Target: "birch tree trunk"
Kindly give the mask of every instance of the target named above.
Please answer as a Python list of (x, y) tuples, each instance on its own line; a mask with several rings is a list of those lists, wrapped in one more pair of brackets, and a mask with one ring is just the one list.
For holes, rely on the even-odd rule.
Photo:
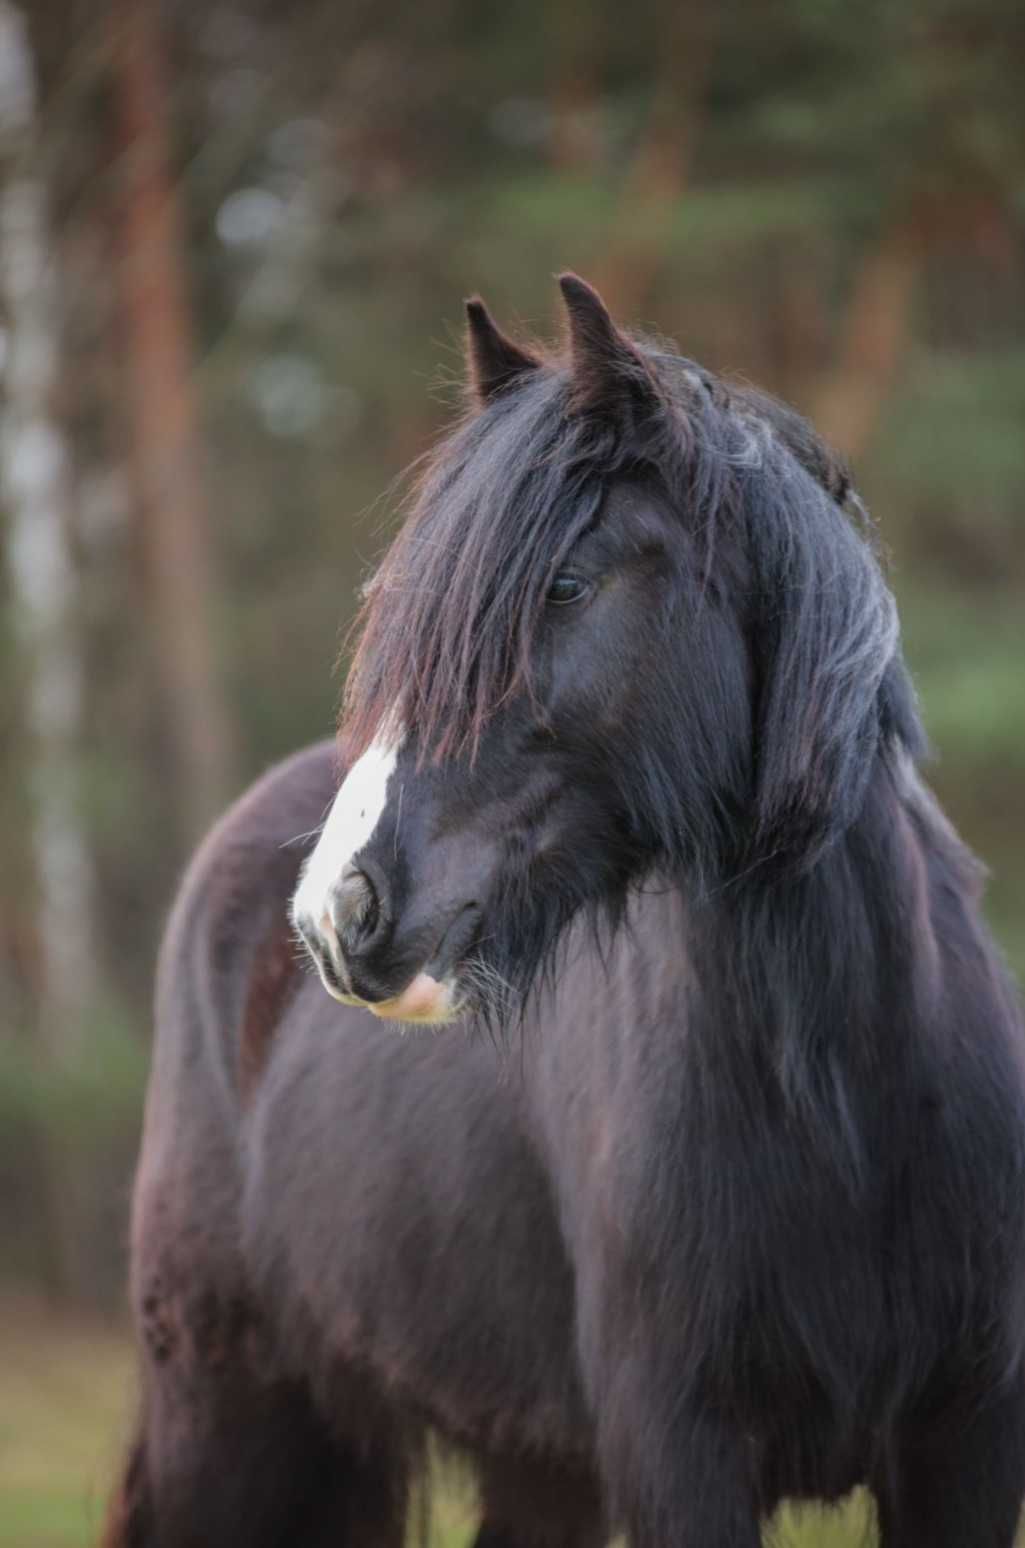
[(33, 66), (22, 16), (8, 0), (0, 0), (0, 289), (8, 323), (5, 403), (0, 441), (0, 467), (8, 516), (7, 557), (15, 594), (16, 624), (26, 675), (27, 773), (31, 795), (31, 846), (35, 879), (39, 971), (38, 996), (40, 1029), (51, 1054), (59, 1059), (74, 1052), (81, 1033), (81, 1010), (93, 996), (96, 974), (92, 936), (93, 880), (89, 846), (80, 816), (76, 787), (76, 757), (83, 697), (81, 662), (75, 615), (75, 576), (70, 544), (71, 523), (68, 452), (53, 405), (58, 382), (60, 304), (48, 228), (47, 191), (34, 170), (35, 102)]
[[(21, 905), (32, 912), (35, 937), (32, 1033), (39, 1058), (58, 1079), (80, 1056), (87, 1015), (95, 1006), (97, 981), (94, 923), (95, 882), (91, 850), (79, 802), (78, 768), (84, 684), (76, 605), (76, 576), (70, 542), (72, 522), (68, 449), (54, 408), (60, 369), (60, 298), (49, 228), (48, 195), (35, 150), (38, 132), (34, 64), (23, 15), (7, 0), (0, 0), (0, 295), (7, 322), (6, 394), (0, 431), (0, 475), (7, 515), (7, 563), (14, 594), (15, 637), (24, 675), (23, 776), (26, 781), (31, 895)], [(73, 1295), (82, 1283), (83, 1247), (75, 1166), (47, 1112), (39, 1115), (45, 1217), (43, 1241), (52, 1288)]]

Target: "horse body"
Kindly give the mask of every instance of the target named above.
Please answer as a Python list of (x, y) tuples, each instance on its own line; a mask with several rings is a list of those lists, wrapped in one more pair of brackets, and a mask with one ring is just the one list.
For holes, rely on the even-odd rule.
[(422, 1465), (425, 1427), (470, 1453), (477, 1465), (485, 1516), (480, 1542), (568, 1545), (600, 1539), (601, 1505), (592, 1467), (593, 1443), (573, 1358), (571, 1274), (546, 1179), (522, 1121), (522, 1102), (493, 1045), (468, 1041), (384, 1038), (364, 1014), (333, 1005), (298, 960), (284, 914), (310, 839), (338, 785), (337, 753), (322, 743), (273, 770), (219, 824), (193, 861), (169, 925), (159, 968), (154, 1063), (133, 1210), (132, 1301), (144, 1363), (143, 1413), (138, 1440), (107, 1530), (111, 1545), (402, 1543), (412, 1475)]
[[(372, 592), (343, 735), (352, 767), (306, 852), (285, 842), (316, 827), (337, 783), (323, 748), (268, 776), (201, 853), (172, 921), (158, 992), (158, 1047), (136, 1203), (135, 1294), (148, 1367), (145, 1428), (111, 1543), (333, 1541), (399, 1541), (407, 1486), (429, 1424), (473, 1456), (482, 1478), (485, 1542), (581, 1542), (621, 1525), (636, 1547), (756, 1548), (760, 1523), (783, 1497), (834, 1499), (862, 1481), (875, 1491), (885, 1548), (1010, 1548), (1025, 1485), (1025, 1045), (1019, 1013), (979, 914), (977, 869), (917, 776), (922, 734), (898, 649), (894, 608), (869, 547), (847, 519), (845, 477), (793, 415), (620, 335), (592, 291), (569, 278), (571, 364), (546, 363), (502, 339), (477, 303), (470, 311), (478, 411), (445, 448)], [(478, 1019), (494, 1040), (449, 1031), (398, 1038), (377, 1018)], [(294, 970), (283, 915), (292, 912), (333, 1001)], [(219, 1468), (232, 1480), (219, 1496), (202, 1485)]]

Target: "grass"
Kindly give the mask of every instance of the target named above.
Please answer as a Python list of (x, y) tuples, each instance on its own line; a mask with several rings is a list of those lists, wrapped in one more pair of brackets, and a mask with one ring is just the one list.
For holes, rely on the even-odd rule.
[(107, 1489), (128, 1427), (133, 1391), (132, 1362), (126, 1336), (110, 1327), (59, 1318), (36, 1304), (5, 1299), (0, 1309), (0, 1548), (68, 1548), (93, 1542), (102, 1521)]
[[(85, 1548), (94, 1542), (102, 1522), (106, 1496), (129, 1425), (134, 1389), (132, 1354), (125, 1333), (109, 1326), (59, 1317), (34, 1303), (7, 1300), (0, 1305), (0, 1548)], [(864, 1502), (857, 1501), (842, 1511), (784, 1513), (770, 1535), (773, 1548), (867, 1548), (873, 1540)], [(434, 1492), (430, 1538), (433, 1548), (467, 1548), (476, 1526), (472, 1487), (461, 1475), (446, 1473)]]

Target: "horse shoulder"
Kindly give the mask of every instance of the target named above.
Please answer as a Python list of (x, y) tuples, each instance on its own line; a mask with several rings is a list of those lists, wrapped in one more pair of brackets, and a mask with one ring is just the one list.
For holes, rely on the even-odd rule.
[(155, 1194), (186, 1200), (209, 1198), (213, 1179), (227, 1189), (234, 1175), (240, 1116), (248, 1093), (270, 1051), (276, 1022), (301, 971), (290, 941), (287, 902), (307, 846), (293, 840), (316, 827), (331, 796), (334, 777), (332, 745), (320, 743), (265, 773), (217, 822), (190, 863), (170, 915), (158, 962), (154, 1041), (136, 1193), (136, 1221), (151, 1212)]

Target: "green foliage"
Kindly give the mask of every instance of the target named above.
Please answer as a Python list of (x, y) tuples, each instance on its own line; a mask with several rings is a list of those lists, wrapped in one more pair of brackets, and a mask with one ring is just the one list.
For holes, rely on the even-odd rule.
[(131, 1021), (118, 1009), (92, 1009), (85, 1014), (77, 1043), (56, 1060), (23, 1034), (0, 1038), (0, 1196), (3, 1200), (3, 1274), (0, 1286), (38, 1284), (65, 1294), (73, 1290), (92, 1303), (107, 1304), (121, 1300), (124, 1282), (125, 1218), (129, 1180), (137, 1146), (147, 1059), (145, 1046)]
[(0, 1134), (8, 1135), (15, 1127), (39, 1123), (47, 1126), (68, 1147), (86, 1146), (136, 1127), (147, 1062), (145, 1050), (134, 1027), (121, 1015), (92, 1009), (85, 1019), (78, 1047), (58, 1063), (48, 1059), (29, 1040), (16, 1037), (0, 1040)]
[[(978, 572), (988, 566), (993, 580), (1006, 589), (1008, 581), (1025, 573), (1022, 550), (1021, 503), (1025, 473), (1025, 348), (1004, 348), (998, 351), (925, 353), (916, 361), (890, 407), (873, 453), (874, 482), (884, 489), (888, 507), (902, 509), (908, 547), (930, 564), (930, 539), (938, 525), (948, 543), (952, 534), (959, 536), (964, 554)], [(950, 574), (950, 555), (933, 544), (931, 565), (936, 585)]]

